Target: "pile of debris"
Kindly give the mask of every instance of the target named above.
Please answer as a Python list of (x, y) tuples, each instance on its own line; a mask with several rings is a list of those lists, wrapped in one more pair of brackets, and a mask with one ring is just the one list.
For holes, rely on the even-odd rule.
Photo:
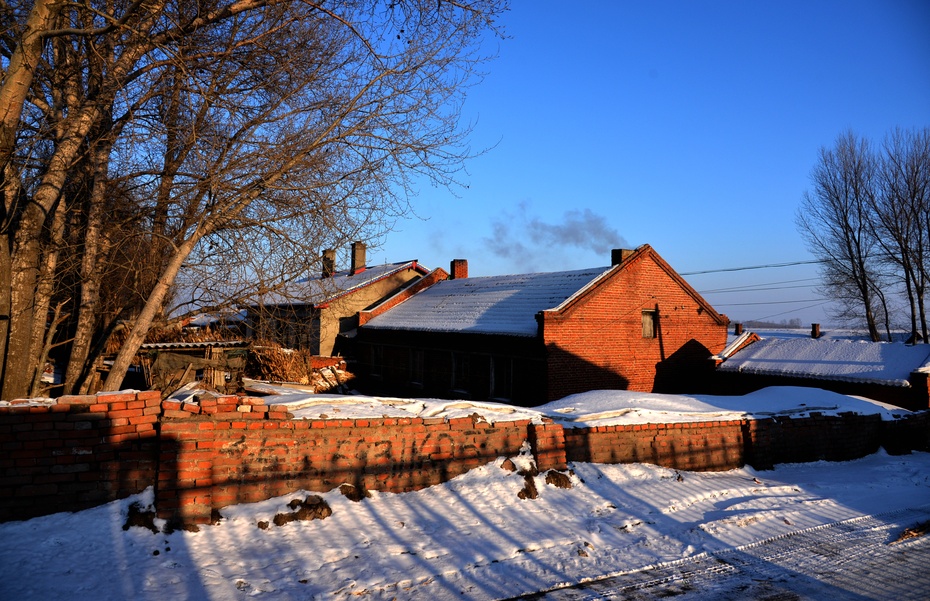
[(317, 393), (349, 393), (349, 384), (354, 377), (347, 371), (345, 361), (339, 357), (321, 357), (312, 355), (306, 350), (286, 349), (275, 343), (262, 342), (252, 345), (245, 371), (248, 377), (263, 381), (275, 383), (293, 383), (302, 385), (302, 389)]

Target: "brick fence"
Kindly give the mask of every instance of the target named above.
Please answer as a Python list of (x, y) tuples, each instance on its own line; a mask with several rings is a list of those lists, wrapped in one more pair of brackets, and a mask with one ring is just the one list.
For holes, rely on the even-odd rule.
[(67, 396), (58, 399), (56, 403), (36, 406), (18, 405), (0, 407), (0, 521), (20, 519), (62, 511), (80, 510), (140, 492), (155, 482), (158, 440), (157, 427), (162, 412), (160, 392), (105, 394), (90, 396)]
[(267, 405), (263, 399), (231, 396), (201, 399), (198, 404), (161, 401), (158, 391), (64, 397), (55, 402), (0, 406), (0, 521), (82, 509), (127, 496), (154, 485), (158, 516), (178, 524), (207, 523), (215, 511), (233, 503), (258, 501), (300, 490), (326, 492), (346, 482), (366, 490), (405, 492), (444, 482), (501, 456), (514, 456), (528, 442), (540, 470), (565, 469), (573, 461), (608, 463), (646, 462), (684, 470), (725, 470), (748, 464), (767, 469), (778, 463), (820, 460), (847, 460), (871, 454), (883, 446), (890, 454), (929, 449), (930, 415), (924, 411), (896, 421), (852, 414), (795, 418), (569, 428), (547, 421), (536, 423), (526, 420), (490, 423), (476, 414), (465, 418), (407, 418), (294, 420), (283, 405)]

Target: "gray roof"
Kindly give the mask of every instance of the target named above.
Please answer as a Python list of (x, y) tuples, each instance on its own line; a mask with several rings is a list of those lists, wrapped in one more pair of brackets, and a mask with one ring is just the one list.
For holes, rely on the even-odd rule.
[(369, 321), (363, 328), (444, 332), (459, 332), (524, 336), (536, 336), (537, 330), (536, 313), (556, 308), (611, 269), (611, 266), (571, 271), (467, 278), (440, 281), (406, 301)]

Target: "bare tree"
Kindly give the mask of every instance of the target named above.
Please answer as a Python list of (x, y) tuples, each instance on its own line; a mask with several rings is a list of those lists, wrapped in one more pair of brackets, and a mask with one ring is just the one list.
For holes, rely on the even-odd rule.
[(902, 281), (909, 310), (911, 341), (927, 340), (928, 335), (925, 299), (927, 284), (927, 265), (930, 258), (930, 221), (926, 220), (930, 212), (930, 130), (906, 131), (898, 129), (886, 138), (879, 171), (880, 177), (878, 192), (874, 199), (873, 213), (875, 217), (876, 236), (885, 258)]
[[(116, 269), (133, 276), (138, 298), (115, 310), (129, 332), (104, 386), (116, 390), (150, 327), (164, 317), (180, 274), (220, 304), (283, 284), (319, 256), (319, 249), (381, 232), (405, 210), (415, 176), (450, 186), (470, 151), (458, 115), (467, 85), (476, 80), (482, 39), (504, 7), (501, 0), (438, 2), (427, 0), (319, 2), (291, 0), (215, 0), (203, 2), (86, 2), (55, 6), (40, 18), (15, 7), (7, 14), (5, 81), (27, 81), (31, 64), (35, 68), (26, 95), (1, 95), (8, 120), (17, 136), (4, 165), (4, 277), (0, 305), (10, 315), (2, 343), (2, 398), (25, 395), (47, 345), (53, 300), (67, 295), (73, 305), (72, 343), (67, 386), (75, 390), (102, 333), (101, 286), (127, 248), (136, 249), (134, 260), (145, 269)], [(66, 292), (56, 285), (64, 267), (58, 263), (69, 226), (85, 232), (84, 241), (71, 255), (70, 268), (78, 287)], [(108, 219), (134, 224), (114, 237)], [(83, 193), (70, 197), (62, 193), (80, 179)]]
[(874, 205), (877, 186), (877, 159), (867, 140), (848, 132), (838, 137), (833, 149), (821, 148), (819, 161), (810, 174), (814, 190), (805, 194), (796, 218), (797, 224), (812, 253), (822, 261), (824, 282), (827, 293), (840, 302), (840, 309), (834, 317), (848, 320), (854, 316), (862, 316), (872, 341), (880, 341), (878, 310), (884, 317), (884, 327), (890, 340), (890, 331), (888, 303), (883, 290), (878, 247), (871, 211)]

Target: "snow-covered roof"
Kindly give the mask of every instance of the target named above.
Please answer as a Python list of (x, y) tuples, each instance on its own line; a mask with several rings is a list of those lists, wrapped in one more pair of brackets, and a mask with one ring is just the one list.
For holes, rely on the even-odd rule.
[(478, 277), (441, 281), (365, 324), (364, 328), (410, 330), (440, 332), (459, 332), (524, 336), (536, 336), (537, 330), (536, 313), (557, 307), (612, 267), (599, 267), (573, 271)]
[(269, 293), (260, 300), (263, 305), (298, 304), (318, 305), (333, 301), (337, 298), (408, 269), (418, 269), (424, 273), (428, 272), (414, 260), (405, 262), (368, 266), (360, 273), (353, 275), (351, 271), (346, 270), (335, 272), (332, 277), (324, 278), (320, 276), (302, 279), (292, 283), (279, 292)]
[(926, 368), (930, 357), (930, 345), (906, 345), (899, 343), (883, 343), (803, 338), (784, 339), (776, 338), (766, 338), (751, 344), (733, 355), (719, 367), (720, 371), (871, 383), (909, 387), (908, 377), (911, 372)]
[(247, 311), (240, 309), (236, 309), (225, 312), (209, 313), (200, 314), (193, 316), (186, 325), (192, 327), (205, 327), (217, 324), (231, 324), (244, 321), (247, 317)]

